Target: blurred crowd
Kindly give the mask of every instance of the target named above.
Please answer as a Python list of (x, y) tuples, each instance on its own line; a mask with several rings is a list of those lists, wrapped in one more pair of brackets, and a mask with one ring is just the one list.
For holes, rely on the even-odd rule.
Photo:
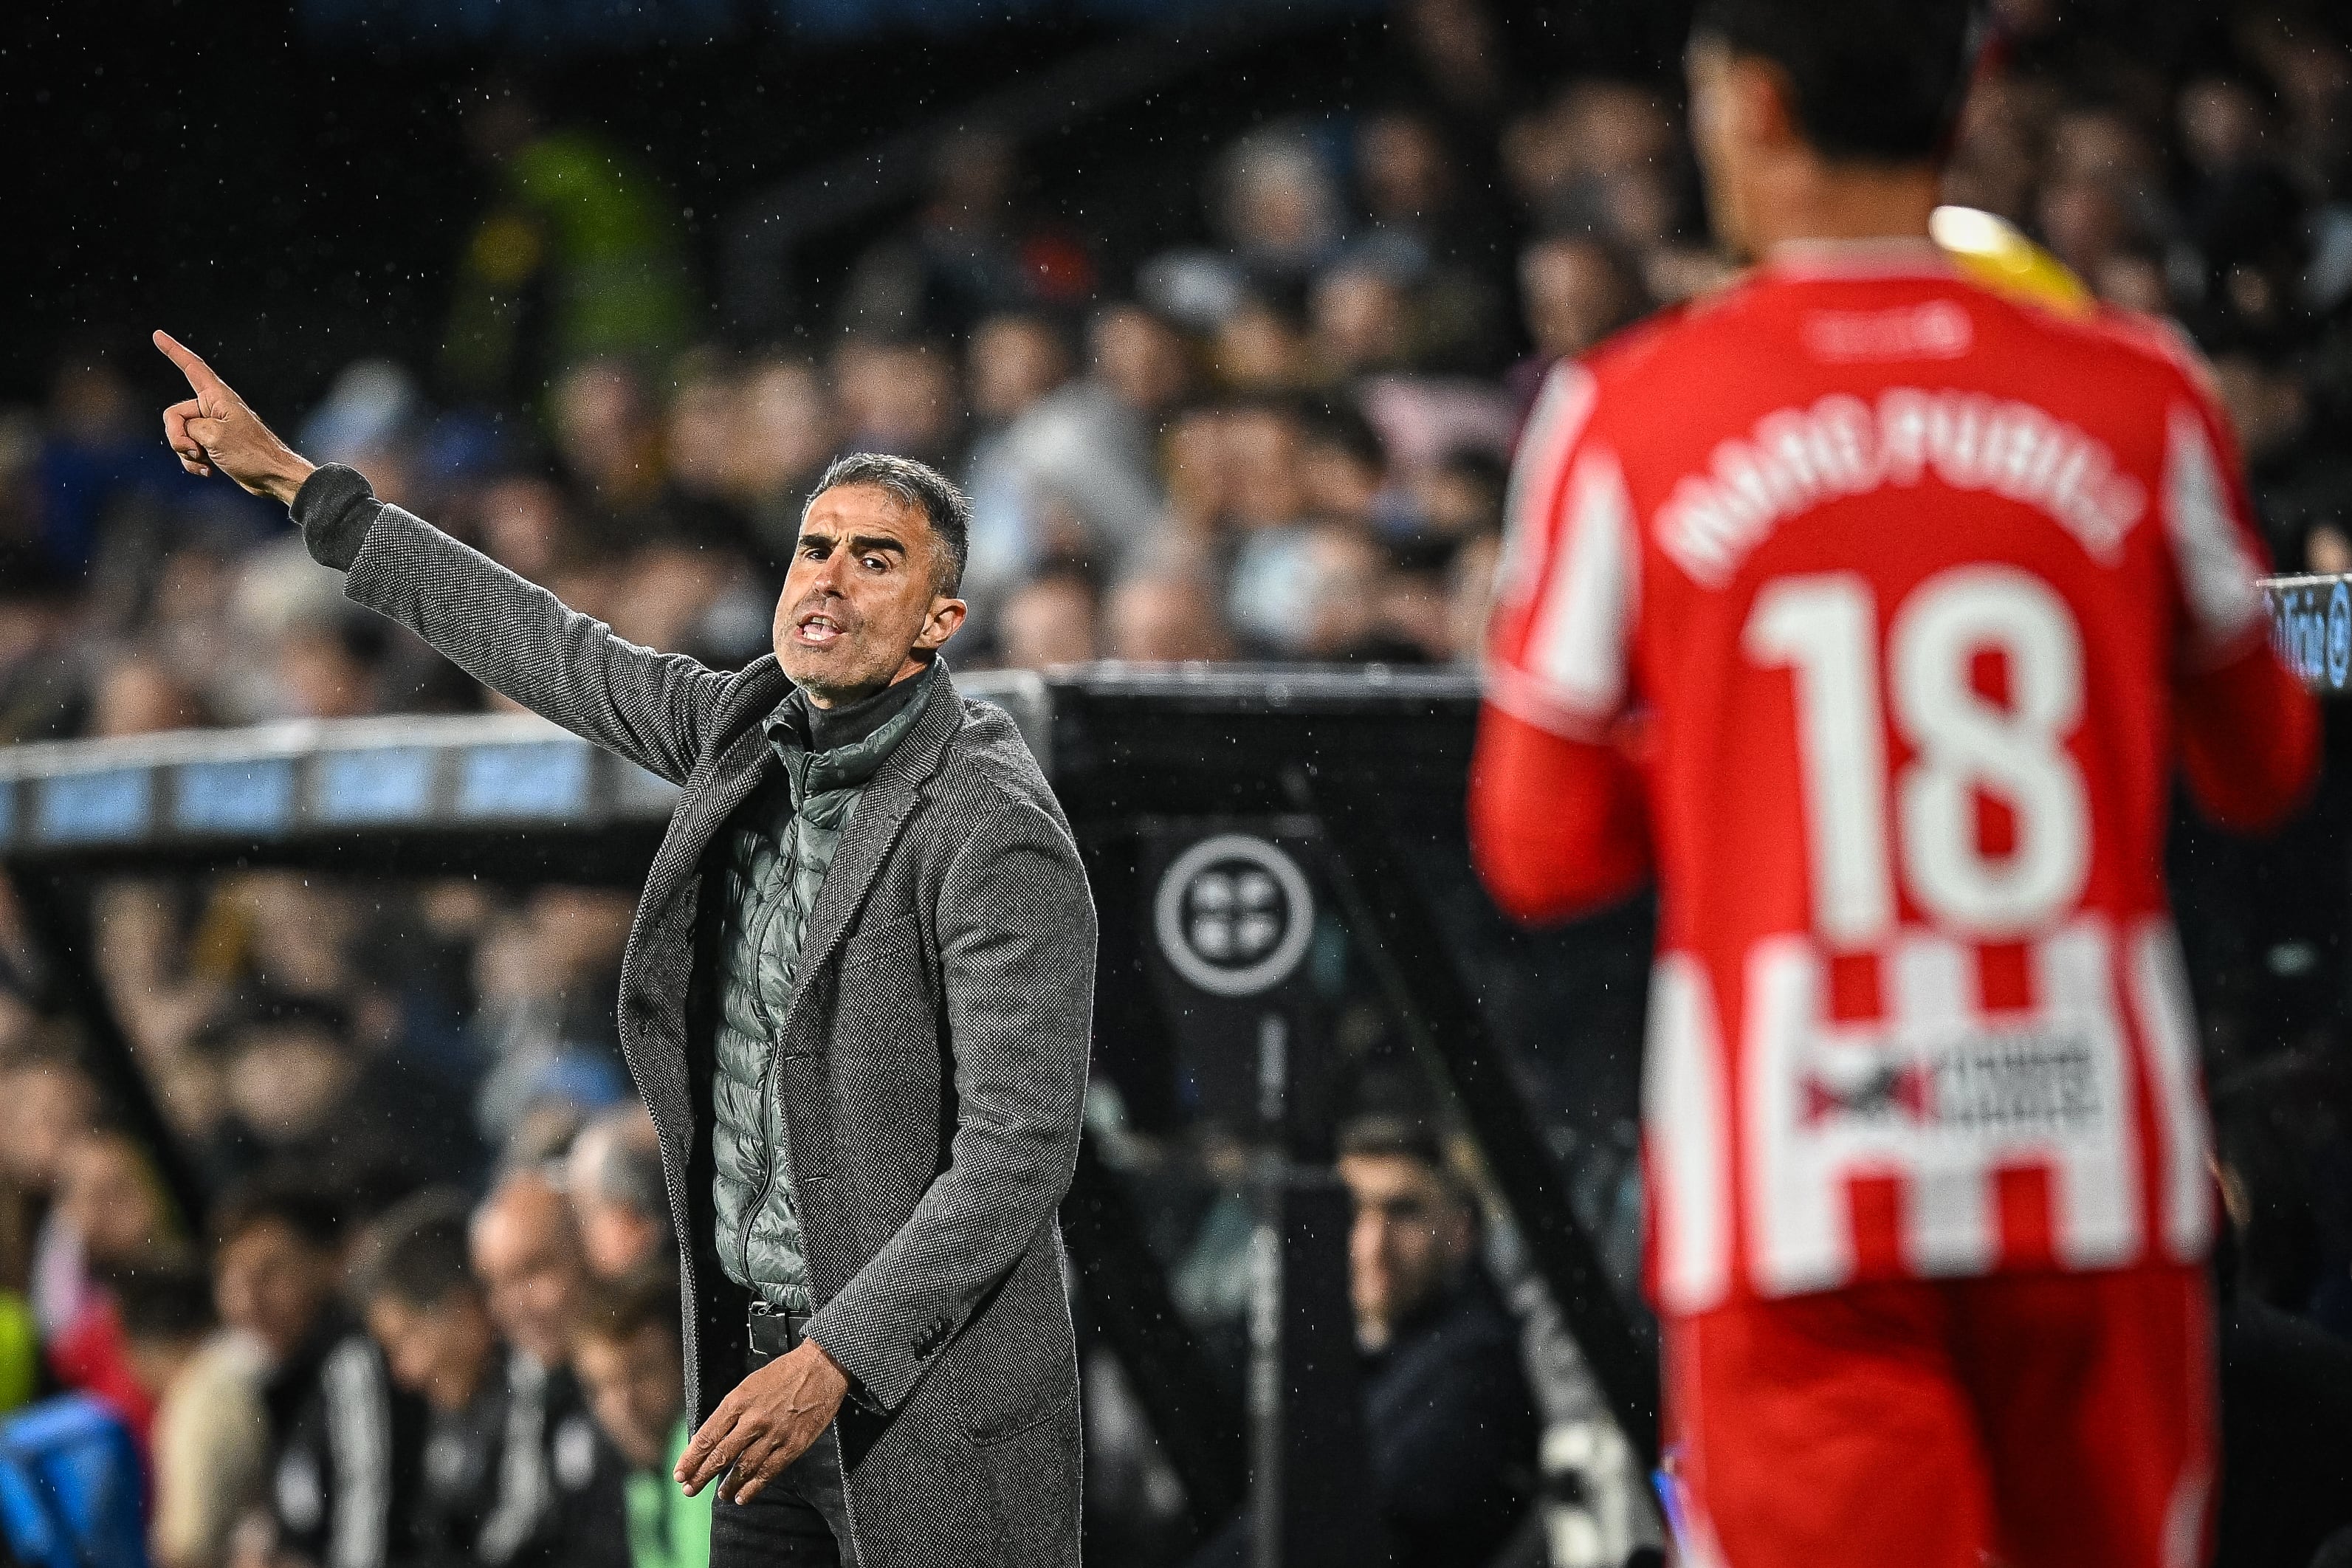
[[(696, 342), (706, 292), (649, 176), (501, 97), (474, 128), (499, 195), (453, 267), (448, 331), (408, 362), (350, 364), (310, 410), (268, 410), (311, 459), (334, 461), (637, 641), (734, 667), (758, 655), (810, 482), (837, 453), (885, 448), (940, 465), (975, 500), (959, 668), (1118, 660), (1475, 663), (1517, 429), (1548, 364), (1721, 284), (1672, 80), (1529, 77), (1482, 0), (1401, 0), (1387, 59), (1348, 113), (1255, 124), (1207, 149), (1156, 250), (1109, 258), (1024, 175), (1016, 145), (974, 130), (939, 148), (929, 195), (839, 281), (817, 330), (778, 342)], [(680, 1438), (669, 1243), (651, 1132), (620, 1068), (611, 1014), (630, 902), (621, 892), (238, 874), (104, 887), (91, 910), (102, 983), (209, 1205), (189, 1213), (82, 1066), (72, 1025), (36, 1008), (37, 962), (0, 892), (0, 1407), (61, 1387), (92, 1390), (124, 1413), (152, 1465), (153, 1543), (165, 1568), (604, 1562), (625, 1541), (641, 1568), (690, 1558), (691, 1505), (658, 1479)], [(2352, 571), (2352, 32), (2313, 11), (2243, 3), (2164, 60), (2063, 21), (2053, 0), (2006, 0), (1949, 165), (1949, 196), (2017, 222), (2116, 307), (2172, 317), (2209, 355), (2283, 567)], [(279, 514), (172, 462), (128, 334), (71, 344), (41, 406), (0, 409), (0, 742), (292, 719), (482, 710), (496, 700), (405, 635), (347, 607)], [(1422, 1201), (1443, 1243), (1448, 1291), (1466, 1254), (1449, 1187)], [(2352, 1325), (2340, 1258), (2304, 1294)]]
[[(780, 342), (695, 342), (694, 323), (734, 319), (701, 288), (656, 179), (583, 129), (544, 126), (518, 89), (496, 89), (467, 121), (495, 199), (453, 268), (446, 333), (408, 363), (353, 363), (291, 426), (309, 457), (352, 462), (399, 500), (639, 640), (738, 664), (764, 647), (768, 607), (811, 480), (840, 451), (877, 447), (926, 458), (962, 480), (976, 501), (962, 667), (1119, 659), (1472, 661), (1516, 430), (1546, 364), (1722, 282), (1671, 81), (1527, 79), (1479, 0), (1401, 0), (1394, 54), (1351, 111), (1255, 124), (1208, 153), (1169, 211), (1160, 249), (1109, 258), (1025, 174), (1012, 141), (971, 128), (936, 149), (928, 195), (847, 269), (808, 328)], [(2060, 22), (2050, 0), (2007, 0), (1950, 162), (1949, 195), (2021, 225), (2116, 306), (2175, 318), (2210, 356), (2284, 566), (2352, 566), (2352, 51), (2313, 14), (2245, 3), (2168, 63)], [(349, 615), (268, 510), (178, 474), (121, 363), (147, 352), (136, 337), (70, 344), (45, 405), (0, 416), (0, 738), (480, 705), (483, 695), (403, 639)]]

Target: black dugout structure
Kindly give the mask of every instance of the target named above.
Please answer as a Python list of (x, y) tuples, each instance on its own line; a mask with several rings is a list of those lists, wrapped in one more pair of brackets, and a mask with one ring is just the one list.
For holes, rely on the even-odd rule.
[[(1637, 1079), (1651, 912), (1642, 902), (1549, 934), (1513, 930), (1484, 898), (1468, 864), (1462, 807), (1477, 698), (1469, 674), (1384, 668), (1099, 667), (959, 679), (1016, 718), (1075, 825), (1103, 916), (1095, 1058), (1118, 1114), (1094, 1116), (1063, 1216), (1088, 1335), (1114, 1356), (1183, 1493), (1179, 1531), (1203, 1539), (1248, 1510), (1255, 1564), (1300, 1568), (1379, 1560), (1370, 1540), (1346, 1274), (1347, 1207), (1329, 1171), (1338, 1120), (1375, 1090), (1444, 1106), (1517, 1239), (1525, 1286), (1549, 1300), (1612, 1422), (1644, 1468), (1657, 1461), (1655, 1334), (1638, 1298)], [(664, 783), (532, 718), (375, 719), (16, 747), (0, 752), (0, 856), (41, 949), (46, 1007), (79, 1017), (92, 1069), (191, 1215), (205, 1200), (194, 1163), (176, 1148), (94, 968), (90, 906), (98, 880), (256, 868), (633, 888), (650, 859), (677, 793)], [(1227, 1333), (1189, 1300), (1166, 1172), (1206, 1152), (1243, 1196), (1249, 1300)], [(2278, 646), (2315, 686), (2340, 692), (2352, 678), (2352, 588), (2341, 580), (2295, 579), (2271, 590)], [(2340, 889), (2329, 889), (2310, 942), (2335, 952)]]

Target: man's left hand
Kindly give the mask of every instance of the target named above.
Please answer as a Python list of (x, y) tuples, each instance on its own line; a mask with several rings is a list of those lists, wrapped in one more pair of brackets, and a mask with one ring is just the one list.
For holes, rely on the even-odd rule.
[(689, 1497), (715, 1477), (725, 1476), (719, 1496), (738, 1505), (747, 1502), (816, 1441), (832, 1421), (849, 1388), (846, 1375), (820, 1345), (805, 1340), (792, 1351), (749, 1375), (714, 1408), (684, 1451), (674, 1474)]

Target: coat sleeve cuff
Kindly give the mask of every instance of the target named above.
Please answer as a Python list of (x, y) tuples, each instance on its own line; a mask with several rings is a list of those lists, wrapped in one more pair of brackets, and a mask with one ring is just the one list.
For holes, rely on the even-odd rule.
[(315, 560), (330, 567), (348, 571), (360, 552), (370, 528), (385, 505), (373, 495), (369, 480), (355, 469), (339, 463), (318, 467), (302, 484), (290, 503), (290, 512), (302, 531), (307, 549)]
[(817, 1343), (850, 1380), (848, 1401), (881, 1415), (892, 1414), (910, 1390), (920, 1363), (878, 1352), (879, 1347), (855, 1339), (845, 1326), (820, 1311), (804, 1331), (804, 1337)]

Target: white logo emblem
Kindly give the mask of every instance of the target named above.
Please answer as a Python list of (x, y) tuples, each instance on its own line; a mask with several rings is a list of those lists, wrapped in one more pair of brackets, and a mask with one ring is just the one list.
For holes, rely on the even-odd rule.
[(1164, 955), (1181, 976), (1202, 990), (1225, 996), (1245, 996), (1267, 990), (1286, 978), (1301, 960), (1312, 934), (1315, 910), (1308, 884), (1295, 860), (1274, 843), (1245, 834), (1223, 834), (1199, 841), (1179, 856), (1163, 875), (1155, 900), (1155, 930)]

